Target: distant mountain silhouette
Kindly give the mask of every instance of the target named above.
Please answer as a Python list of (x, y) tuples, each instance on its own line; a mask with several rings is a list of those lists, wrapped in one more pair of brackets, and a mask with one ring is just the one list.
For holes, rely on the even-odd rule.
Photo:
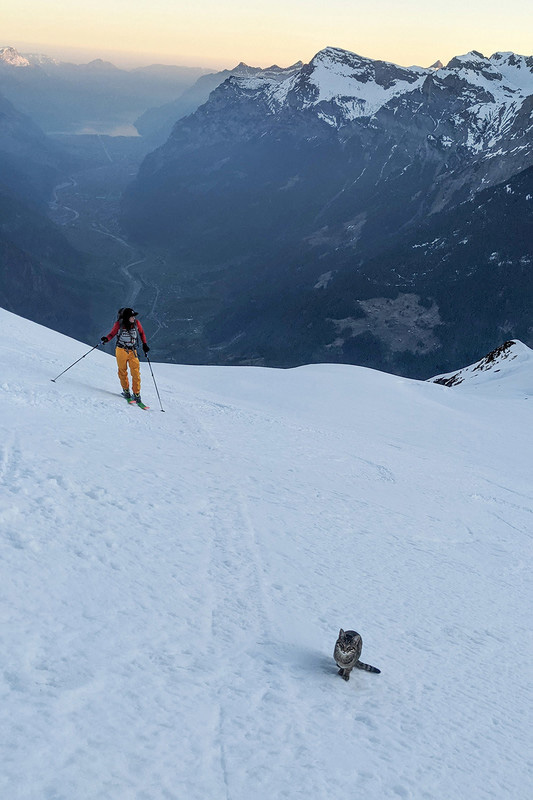
[(104, 132), (121, 125), (130, 124), (149, 107), (173, 100), (209, 70), (196, 68), (153, 65), (133, 70), (123, 70), (102, 59), (96, 59), (84, 65), (58, 61), (41, 54), (22, 55), (13, 48), (3, 48), (0, 52), (0, 92), (20, 110), (27, 114), (47, 132), (67, 131), (76, 133), (86, 128)]

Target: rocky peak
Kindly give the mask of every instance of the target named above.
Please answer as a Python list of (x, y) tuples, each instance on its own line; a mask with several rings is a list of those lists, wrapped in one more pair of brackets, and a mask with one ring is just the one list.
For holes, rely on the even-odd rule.
[(332, 75), (337, 75), (347, 83), (346, 89), (355, 81), (361, 83), (367, 83), (372, 81), (385, 88), (389, 88), (400, 80), (411, 84), (417, 80), (421, 71), (419, 67), (405, 68), (390, 62), (370, 59), (348, 51), (332, 47), (328, 47), (315, 55), (309, 65), (311, 69), (311, 74), (318, 73), (318, 77), (322, 77), (322, 73), (326, 72)]
[(462, 384), (474, 385), (505, 376), (510, 371), (513, 362), (531, 364), (531, 349), (518, 340), (508, 340), (478, 361), (453, 373), (449, 373), (430, 379), (431, 382), (450, 387), (458, 386)]
[(0, 48), (0, 62), (13, 67), (29, 67), (30, 63), (27, 58), (21, 55), (15, 48), (9, 46), (7, 47)]
[(316, 54), (310, 62), (296, 69), (291, 67), (291, 74), (273, 89), (269, 103), (270, 108), (289, 108), (302, 111), (313, 109), (321, 120), (334, 127), (342, 126), (356, 119), (373, 115), (392, 98), (415, 89), (422, 83), (427, 71), (420, 68), (404, 68), (388, 62), (372, 60), (339, 48), (327, 47)]
[(490, 61), (480, 52), (473, 50), (469, 52), (469, 53), (453, 57), (446, 66), (447, 69), (466, 69), (477, 70), (490, 65)]

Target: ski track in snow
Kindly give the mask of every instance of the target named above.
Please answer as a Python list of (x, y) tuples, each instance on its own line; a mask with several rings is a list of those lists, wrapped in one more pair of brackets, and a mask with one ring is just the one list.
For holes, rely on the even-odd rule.
[[(114, 359), (98, 350), (54, 384), (49, 379), (81, 354), (84, 346), (0, 311), (11, 336), (0, 352), (0, 570), (0, 616), (3, 658), (0, 668), (0, 796), (16, 800), (239, 800), (275, 798), (329, 800), (332, 792), (346, 797), (479, 800), (528, 797), (531, 773), (527, 758), (531, 663), (528, 606), (531, 590), (527, 548), (533, 509), (530, 480), (531, 422), (528, 403), (511, 397), (512, 413), (498, 401), (358, 369), (320, 367), (289, 371), (153, 366), (168, 413), (143, 412), (120, 399)], [(347, 684), (338, 677), (331, 653), (340, 626), (357, 628), (365, 640), (361, 659), (382, 669), (381, 676), (355, 671)], [(143, 395), (154, 408), (149, 370), (143, 373)]]
[[(218, 724), (215, 728), (216, 741), (208, 749), (216, 751), (218, 742), (223, 783), (228, 797), (247, 796), (251, 774), (264, 791), (280, 797), (309, 796), (309, 791), (325, 798), (328, 789), (314, 761), (313, 753), (306, 748), (306, 729), (296, 714), (288, 720), (283, 699), (291, 699), (294, 707), (298, 707), (298, 694), (291, 689), (291, 682), (286, 674), (279, 675), (273, 655), (276, 649), (275, 614), (268, 600), (261, 554), (250, 513), (250, 501), (247, 495), (253, 483), (247, 480), (244, 485), (231, 483), (231, 463), (226, 454), (227, 450), (216, 437), (214, 426), (211, 430), (196, 416), (194, 423), (205, 433), (207, 446), (216, 460), (218, 475), (209, 488), (210, 505), (208, 513), (213, 534), (208, 577), (209, 585), (223, 588), (212, 595), (211, 606), (210, 637), (217, 645), (219, 663), (215, 683), (220, 686), (218, 694)], [(272, 759), (276, 761), (283, 784), (267, 790)], [(227, 686), (223, 676), (231, 673), (236, 660), (243, 670), (237, 681)], [(285, 744), (286, 757), (280, 752), (280, 730)], [(297, 774), (303, 769), (310, 771), (307, 777)], [(249, 628), (250, 616), (254, 621), (253, 629)], [(226, 742), (232, 742), (229, 750)]]

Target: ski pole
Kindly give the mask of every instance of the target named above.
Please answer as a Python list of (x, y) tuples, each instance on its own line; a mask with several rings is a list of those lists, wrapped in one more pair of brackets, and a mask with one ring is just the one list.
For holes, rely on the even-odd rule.
[(54, 382), (62, 375), (72, 367), (84, 358), (95, 349), (99, 347), (100, 343), (99, 343), (93, 347), (76, 361), (60, 373), (56, 378), (50, 380)]
[(160, 409), (163, 413), (165, 411), (164, 410), (162, 406), (161, 400), (157, 386), (152, 368), (150, 360), (147, 354), (145, 353), (146, 360), (148, 361), (150, 368), (156, 391), (160, 404)]

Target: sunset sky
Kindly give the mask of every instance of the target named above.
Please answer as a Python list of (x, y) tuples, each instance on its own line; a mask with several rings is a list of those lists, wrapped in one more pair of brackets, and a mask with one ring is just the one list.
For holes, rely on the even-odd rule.
[(214, 68), (232, 67), (241, 60), (260, 67), (275, 63), (286, 66), (298, 60), (308, 61), (315, 53), (329, 45), (344, 48), (375, 59), (381, 59), (405, 65), (418, 64), (427, 66), (439, 59), (445, 62), (455, 55), (475, 49), (489, 55), (499, 50), (531, 55), (533, 51), (533, 0), (449, 0), (445, 3), (432, 3), (427, 0), (333, 0), (224, 0), (90, 0), (18, 0), (3, 10), (0, 46), (12, 45), (23, 52), (42, 52), (62, 59), (82, 62), (101, 57), (123, 66), (136, 66), (151, 63), (166, 63)]

